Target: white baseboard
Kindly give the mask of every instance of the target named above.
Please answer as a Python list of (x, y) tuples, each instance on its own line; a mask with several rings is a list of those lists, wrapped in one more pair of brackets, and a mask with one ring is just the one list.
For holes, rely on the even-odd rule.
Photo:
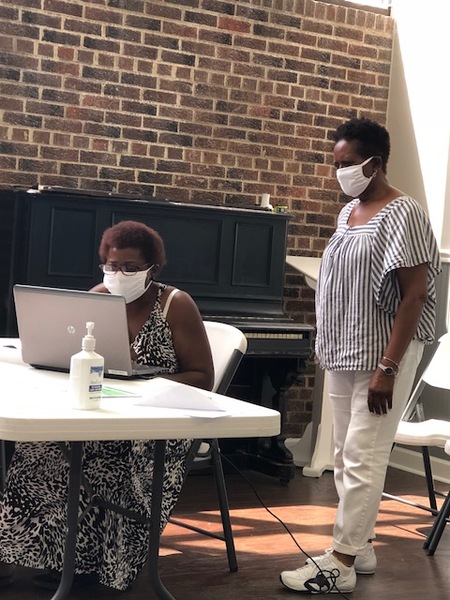
[[(403, 447), (396, 446), (391, 453), (390, 466), (408, 472), (424, 476), (424, 472), (421, 452), (414, 451)], [(431, 463), (434, 480), (450, 484), (450, 462), (447, 460), (431, 456)]]

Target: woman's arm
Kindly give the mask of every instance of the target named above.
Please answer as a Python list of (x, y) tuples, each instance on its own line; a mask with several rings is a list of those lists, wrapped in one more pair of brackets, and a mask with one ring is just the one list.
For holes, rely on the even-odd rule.
[[(424, 304), (427, 300), (428, 274), (428, 264), (424, 263), (417, 266), (397, 269), (396, 273), (401, 291), (401, 300), (395, 318), (390, 338), (383, 354), (398, 365), (417, 330)], [(392, 394), (395, 380), (393, 376), (386, 375), (379, 367), (373, 375), (369, 386), (368, 405), (370, 411), (379, 414), (386, 414), (388, 409), (392, 409)], [(394, 366), (390, 361), (382, 360), (381, 362), (387, 366)]]
[(100, 283), (98, 284), (89, 290), (89, 291), (93, 292), (108, 293), (109, 293), (107, 289), (103, 283)]
[(170, 307), (167, 317), (172, 333), (175, 351), (181, 372), (163, 376), (173, 380), (208, 390), (212, 389), (214, 382), (214, 371), (210, 347), (202, 319), (196, 304), (186, 292), (178, 291), (173, 298)]
[[(181, 370), (177, 373), (160, 376), (183, 383), (208, 390), (212, 389), (214, 382), (214, 371), (210, 347), (201, 316), (193, 299), (186, 292), (178, 291), (173, 298), (167, 318), (171, 330), (176, 356)], [(108, 293), (105, 284), (101, 283), (94, 287), (89, 291)], [(136, 332), (143, 323), (141, 319), (135, 328)], [(130, 327), (130, 317), (128, 313), (128, 324)]]

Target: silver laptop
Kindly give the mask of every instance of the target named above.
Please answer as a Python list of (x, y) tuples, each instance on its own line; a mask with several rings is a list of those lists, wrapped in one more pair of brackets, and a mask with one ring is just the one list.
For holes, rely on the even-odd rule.
[(21, 341), (23, 361), (34, 367), (60, 371), (69, 371), (71, 356), (81, 350), (82, 339), (86, 333), (86, 321), (94, 321), (93, 334), (96, 340), (96, 352), (104, 357), (106, 377), (121, 378), (151, 377), (163, 372), (164, 368), (148, 365), (135, 365), (131, 360), (125, 300), (122, 296), (100, 293), (33, 286), (16, 284), (13, 289), (19, 337)]

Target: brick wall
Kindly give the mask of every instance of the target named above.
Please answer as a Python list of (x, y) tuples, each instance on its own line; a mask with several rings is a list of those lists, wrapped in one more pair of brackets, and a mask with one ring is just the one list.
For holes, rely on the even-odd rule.
[[(350, 116), (363, 114), (384, 122), (386, 114), (393, 26), (391, 17), (350, 5), (304, 0), (31, 0), (2, 0), (0, 7), (0, 179), (2, 186), (54, 185), (157, 196), (192, 203), (253, 207), (263, 192), (271, 193), (271, 203), (287, 205), (293, 216), (288, 243), (290, 253), (319, 257), (333, 229), (341, 200), (332, 167), (330, 131)], [(287, 432), (295, 436), (310, 419), (313, 368), (310, 364), (309, 375), (290, 390)], [(296, 320), (314, 323), (313, 292), (289, 269), (286, 278), (285, 307)]]

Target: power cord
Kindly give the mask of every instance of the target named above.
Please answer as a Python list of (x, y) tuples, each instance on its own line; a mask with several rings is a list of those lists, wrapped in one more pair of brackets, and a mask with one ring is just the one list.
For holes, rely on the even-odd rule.
[(264, 502), (253, 483), (249, 479), (233, 462), (221, 453), (220, 456), (225, 461), (246, 481), (254, 493), (261, 506), (277, 521), (278, 521), (288, 534), (302, 554), (319, 570), (316, 576), (305, 582), (305, 586), (311, 594), (319, 594), (338, 593), (340, 597), (345, 600), (349, 600), (348, 596), (341, 592), (335, 582), (340, 574), (339, 569), (332, 569), (334, 571), (322, 570), (313, 557), (308, 554), (300, 545), (293, 534), (288, 527)]

